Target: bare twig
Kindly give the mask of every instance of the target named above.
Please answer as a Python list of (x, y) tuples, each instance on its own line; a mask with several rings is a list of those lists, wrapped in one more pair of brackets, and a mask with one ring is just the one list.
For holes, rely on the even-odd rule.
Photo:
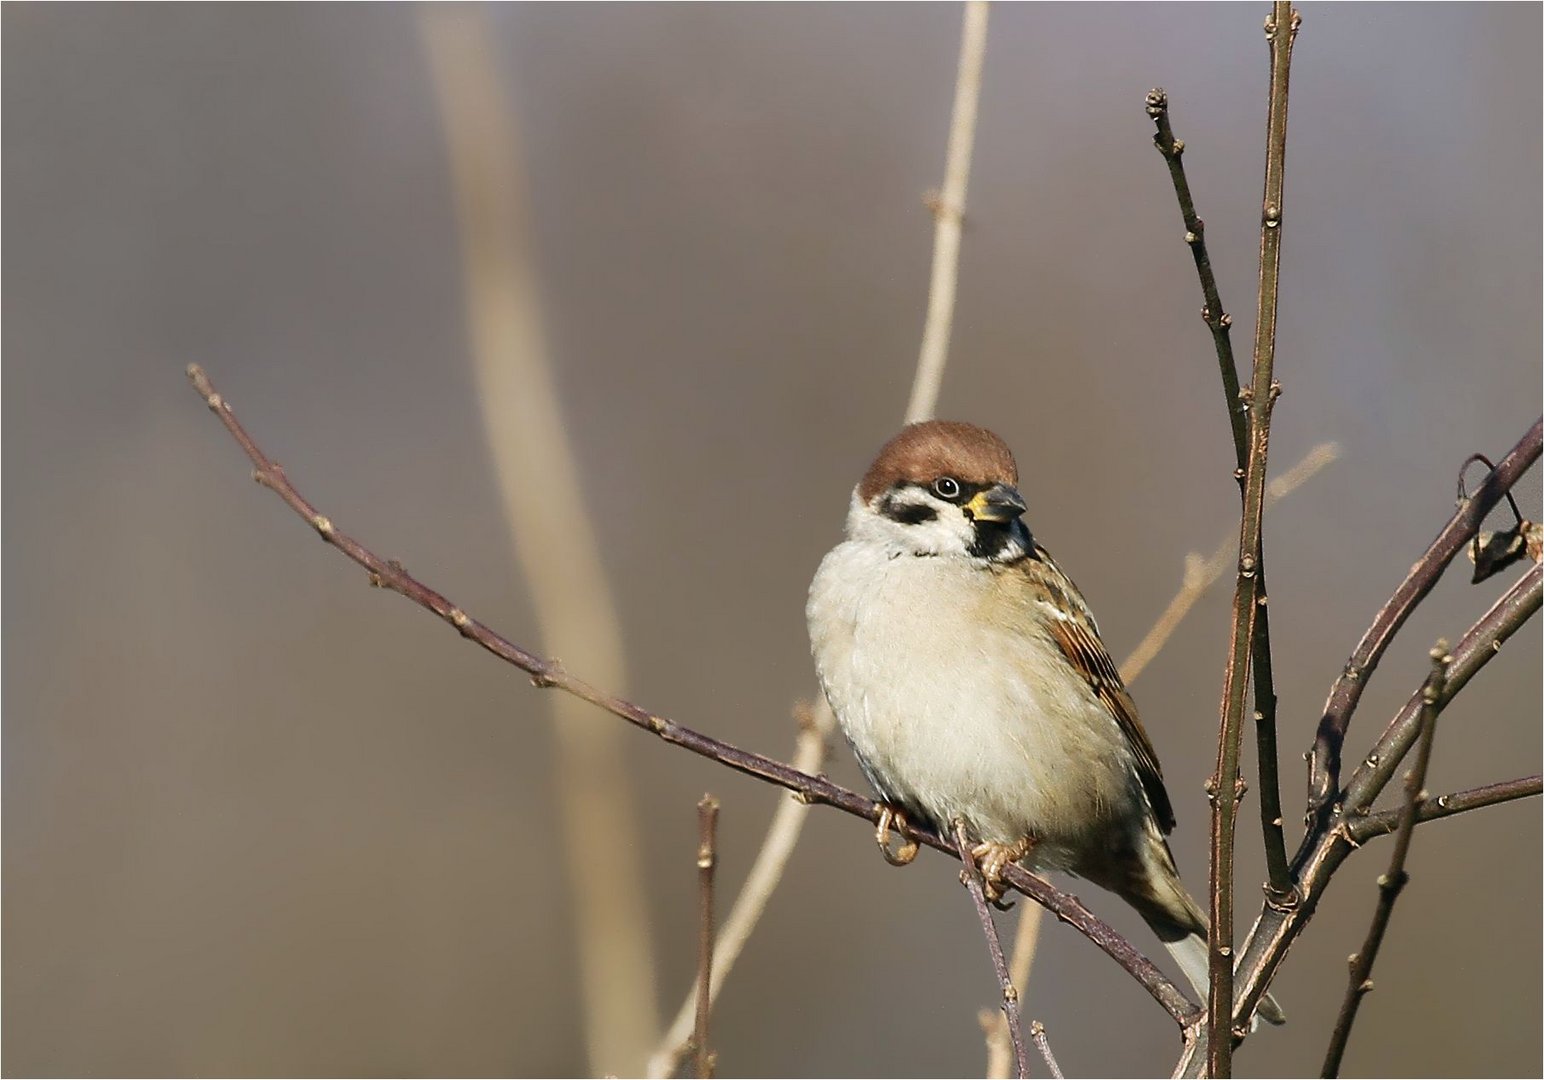
[(1470, 542), (1490, 511), (1540, 456), (1544, 420), (1538, 420), (1459, 507), (1379, 612), (1349, 658), (1343, 672), (1330, 691), (1313, 745), (1309, 775), (1309, 812), (1323, 823), (1328, 820), (1332, 803), (1339, 790), (1342, 747), (1352, 714), (1366, 685), (1391, 640), (1421, 600), (1430, 592), (1452, 558)]
[(1030, 1035), (1047, 1066), (1050, 1076), (1057, 1080), (1064, 1080), (1063, 1074), (1049, 1044), (1048, 1037), (1043, 1023), (1037, 1020), (1030, 1024)]
[[(1014, 987), (1026, 988), (1037, 950), (1039, 934), (1043, 919), (1043, 909), (1034, 905), (1025, 905), (1020, 912), (1009, 967), (1009, 975)], [(1013, 1066), (1013, 1051), (1006, 1016), (1000, 1010), (994, 1011), (982, 1010), (982, 1026), (986, 1036), (988, 1059), (986, 1074), (989, 1080), (1006, 1080)]]
[(1006, 1022), (1013, 1050), (1014, 1064), (1014, 1077), (1027, 1078), (1027, 1055), (1020, 1018), (1018, 992), (1010, 976), (990, 908), (986, 899), (981, 874), (971, 853), (971, 846), (964, 821), (955, 821), (953, 835), (957, 853), (964, 865), (960, 875), (961, 881), (971, 896), (986, 939), (991, 961), (999, 983), (1002, 1001), (1001, 1009)]
[(931, 203), (935, 219), (935, 242), (925, 323), (917, 368), (905, 419), (907, 423), (930, 419), (935, 411), (948, 349), (955, 298), (966, 195), (980, 93), (989, 8), (987, 0), (967, 0), (965, 10), (954, 103), (948, 143), (944, 184)]
[(1447, 668), (1452, 659), (1447, 653), (1447, 642), (1440, 642), (1431, 652), (1432, 670), (1422, 690), (1422, 705), (1419, 718), (1420, 744), (1414, 765), (1407, 774), (1399, 826), (1387, 870), (1378, 880), (1379, 896), (1374, 915), (1361, 949), (1349, 958), (1349, 983), (1330, 1039), (1321, 1073), (1325, 1078), (1338, 1076), (1345, 1049), (1362, 1000), (1373, 988), (1371, 973), (1388, 926), (1395, 902), (1409, 879), (1405, 868), (1429, 765), (1440, 703), (1445, 695)]
[[(1212, 555), (1204, 558), (1197, 553), (1187, 554), (1181, 587), (1159, 618), (1119, 667), (1122, 678), (1128, 685), (1138, 677), (1158, 654), (1193, 607), (1222, 577), (1237, 560), (1237, 534), (1231, 529), (1220, 541)], [(1322, 469), (1339, 458), (1341, 451), (1337, 442), (1324, 442), (1315, 447), (1299, 462), (1267, 485), (1265, 504), (1267, 509), (1294, 491)]]
[[(541, 323), (539, 279), (532, 255), (517, 120), (505, 97), (484, 11), (449, 6), (422, 9), (420, 24), (451, 166), (471, 356), (483, 426), (507, 521), (512, 559), (520, 566), (547, 652), (582, 660), (608, 686), (626, 685), (623, 635), (565, 424)], [(659, 1030), (653, 946), (642, 885), (644, 874), (630, 775), (622, 756), (618, 731), (574, 700), (553, 698), (555, 766), (570, 892), (574, 898), (588, 1056), (593, 1072), (636, 1073)], [(634, 897), (634, 903), (616, 904), (617, 893)]]
[[(802, 831), (811, 805), (793, 796), (781, 796), (765, 838), (727, 918), (723, 923), (714, 948), (713, 976), (709, 993), (710, 1001), (715, 1003), (732, 968), (777, 886)], [(806, 774), (818, 773), (825, 760), (835, 719), (824, 699), (812, 704), (799, 703), (794, 710), (798, 731), (792, 768)], [(699, 990), (694, 983), (648, 1064), (648, 1075), (656, 1079), (674, 1075), (690, 1045)], [(1040, 912), (1034, 905), (1027, 911)]]
[(1196, 212), (1182, 161), (1185, 144), (1174, 137), (1168, 114), (1169, 101), (1166, 92), (1156, 87), (1146, 96), (1146, 109), (1156, 126), (1154, 142), (1167, 163), (1186, 231), (1184, 238), (1192, 253), (1203, 293), (1202, 317), (1212, 334), (1225, 394), (1225, 403), (1235, 449), (1238, 469), (1242, 471), (1247, 464), (1247, 416), (1242, 397), (1230, 335), (1233, 318), (1224, 310), (1206, 245), (1204, 222)]
[[(407, 573), (398, 562), (384, 560), (340, 531), (290, 484), (282, 469), (268, 458), (236, 419), (228, 402), (212, 386), (206, 374), (195, 363), (187, 371), (193, 386), (253, 463), (255, 480), (275, 493), (323, 539), (369, 573), (371, 585), (393, 591), (442, 618), (467, 639), (530, 675), (536, 687), (559, 689), (604, 710), (665, 741), (750, 776), (795, 791), (804, 801), (823, 803), (875, 825), (884, 806), (821, 777), (812, 776), (774, 760), (704, 735), (572, 676), (557, 661), (536, 655), (507, 640)], [(1010, 865), (1002, 872), (1006, 883), (1071, 925), (1137, 980), (1181, 1028), (1195, 1021), (1200, 1011), (1160, 969), (1078, 900), (1018, 866)], [(908, 839), (952, 855), (955, 845), (931, 831), (909, 823), (903, 830)]]
[(1263, 506), (1271, 414), (1280, 388), (1273, 377), (1277, 311), (1289, 73), (1298, 19), (1288, 0), (1278, 0), (1265, 26), (1271, 54), (1271, 66), (1257, 312), (1252, 379), (1249, 396), (1249, 449), (1245, 475), (1231, 646), (1225, 673), (1216, 770), (1211, 780), (1211, 900), (1210, 983), (1208, 999), (1208, 1067), (1213, 1078), (1231, 1076), (1234, 963), (1233, 936), (1233, 864), (1236, 811), (1244, 791), (1238, 774), (1242, 714), (1261, 601)]
[(700, 1079), (714, 1076), (715, 1055), (710, 1049), (709, 1032), (714, 943), (714, 898), (717, 857), (716, 848), (717, 821), (720, 804), (711, 794), (705, 794), (698, 804), (699, 842), (697, 854), (699, 905), (699, 927), (695, 1022), (693, 1040), (695, 1075)]
[[(1424, 799), (1417, 804), (1415, 820), (1418, 824), (1516, 800), (1541, 795), (1541, 775), (1535, 775)], [(1388, 810), (1347, 821), (1346, 829), (1350, 843), (1359, 845), (1371, 839), (1394, 832), (1400, 826), (1401, 814), (1399, 810)]]
[[(1312, 830), (1305, 838), (1293, 860), (1293, 871), (1300, 890), (1300, 904), (1288, 910), (1265, 903), (1240, 953), (1234, 1019), (1238, 1037), (1247, 1033), (1246, 1021), (1275, 975), (1286, 954), (1307, 923), (1331, 877), (1359, 843), (1353, 834), (1354, 820), (1342, 817), (1334, 827)], [(1540, 566), (1534, 566), (1459, 639), (1452, 652), (1441, 709), (1498, 653), (1502, 645), (1539, 610), (1544, 587)], [(1366, 790), (1373, 799), (1397, 766), (1402, 735), (1413, 731), (1425, 702), (1419, 690), (1388, 726), (1382, 740), (1352, 778), (1345, 801), (1347, 807), (1358, 805), (1349, 792)], [(1207, 1063), (1188, 1041), (1174, 1075), (1197, 1077)]]
[[(1195, 210), (1182, 160), (1185, 143), (1175, 138), (1170, 124), (1167, 94), (1161, 89), (1153, 89), (1146, 97), (1147, 112), (1157, 126), (1153, 141), (1167, 163), (1186, 230), (1185, 238), (1193, 256), (1203, 293), (1202, 316), (1212, 334), (1222, 380), (1235, 453), (1236, 474), (1242, 494), (1247, 495), (1248, 435), (1248, 407), (1239, 385), (1230, 334), (1232, 320), (1223, 307), (1205, 243), (1204, 223)], [(1256, 585), (1256, 612), (1251, 638), (1257, 750), (1260, 775), (1260, 815), (1268, 872), (1267, 893), (1277, 903), (1287, 903), (1293, 891), (1287, 865), (1281, 807), (1275, 714), (1277, 705), (1271, 656), (1269, 617), (1263, 561), (1256, 552), (1258, 567)], [(1273, 204), (1268, 190), (1265, 204), (1280, 208), (1279, 191)], [(1262, 240), (1262, 276), (1265, 268), (1265, 252)], [(1282, 134), (1284, 139), (1286, 114), (1282, 114)]]
[[(1389, 724), (1348, 781), (1341, 803), (1346, 816), (1358, 816), (1366, 813), (1393, 777), (1400, 763), (1419, 734), (1421, 719), (1421, 698), (1416, 694)], [(1540, 609), (1541, 566), (1535, 564), (1497, 601), (1476, 626), (1496, 627), (1496, 631), (1484, 645), (1493, 655), (1514, 630)], [(1454, 648), (1454, 660), (1447, 673), (1442, 701), (1443, 705), (1460, 691), (1490, 656), (1477, 655), (1467, 636)]]

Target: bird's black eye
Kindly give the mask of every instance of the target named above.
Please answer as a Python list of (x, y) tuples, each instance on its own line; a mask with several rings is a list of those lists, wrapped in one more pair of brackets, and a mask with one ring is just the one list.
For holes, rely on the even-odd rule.
[(961, 491), (960, 483), (952, 477), (938, 477), (933, 483), (933, 490), (940, 497), (947, 500), (951, 500), (958, 497)]

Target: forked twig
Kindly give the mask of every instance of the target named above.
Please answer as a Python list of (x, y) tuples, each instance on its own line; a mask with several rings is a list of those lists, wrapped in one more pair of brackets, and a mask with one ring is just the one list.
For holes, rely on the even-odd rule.
[(986, 898), (981, 873), (975, 862), (964, 821), (956, 821), (953, 830), (956, 852), (964, 865), (959, 877), (971, 896), (986, 939), (989, 953), (1001, 992), (1001, 1010), (1006, 1021), (1014, 1058), (1014, 1077), (1027, 1078), (1027, 1053), (1021, 1023), (1018, 992), (1009, 973), (991, 911)]
[(1338, 1076), (1345, 1049), (1362, 1000), (1373, 987), (1371, 973), (1389, 923), (1395, 902), (1409, 879), (1405, 867), (1424, 789), (1440, 706), (1446, 690), (1447, 670), (1452, 661), (1444, 641), (1431, 651), (1432, 670), (1422, 690), (1422, 705), (1420, 713), (1420, 744), (1415, 763), (1407, 775), (1399, 826), (1387, 870), (1378, 879), (1379, 897), (1377, 906), (1362, 947), (1349, 958), (1349, 983), (1327, 1048), (1321, 1075), (1325, 1077)]
[[(1311, 829), (1293, 859), (1293, 868), (1302, 903), (1288, 910), (1265, 903), (1243, 947), (1238, 971), (1234, 1021), (1237, 1034), (1247, 1033), (1247, 1020), (1310, 916), (1333, 875), (1359, 843), (1353, 832), (1358, 816), (1355, 807), (1369, 805), (1390, 778), (1414, 734), (1425, 700), (1418, 690), (1389, 724), (1377, 745), (1353, 776), (1344, 801), (1347, 810), (1334, 827)], [(1506, 641), (1539, 611), (1544, 597), (1544, 568), (1535, 565), (1464, 633), (1452, 649), (1443, 697), (1436, 707), (1442, 708), (1498, 653)], [(1194, 1044), (1188, 1042), (1174, 1075), (1192, 1077), (1201, 1075), (1208, 1063), (1196, 1053)], [(1498, 796), (1488, 801), (1506, 801)]]
[(1339, 792), (1342, 748), (1352, 715), (1371, 676), (1392, 639), (1416, 607), (1432, 589), (1451, 560), (1472, 540), (1490, 511), (1539, 458), (1544, 437), (1544, 418), (1534, 424), (1460, 505), (1377, 614), (1348, 659), (1343, 672), (1332, 687), (1321, 718), (1311, 754), (1308, 803), (1310, 815), (1325, 823)]
[[(794, 791), (805, 801), (825, 804), (874, 824), (884, 809), (881, 804), (832, 782), (695, 731), (576, 678), (554, 660), (533, 654), (504, 638), (407, 573), (398, 562), (384, 560), (338, 529), (294, 488), (281, 469), (265, 455), (234, 416), (228, 402), (212, 386), (206, 374), (195, 364), (187, 369), (191, 383), (255, 466), (253, 478), (274, 492), (327, 542), (369, 573), (371, 585), (391, 590), (441, 617), (467, 639), (528, 674), (536, 687), (558, 689), (588, 702), (672, 744), (753, 777)], [(1181, 1028), (1193, 1022), (1200, 1011), (1158, 967), (1110, 926), (1095, 916), (1076, 898), (1016, 865), (1004, 868), (1004, 881), (1078, 930), (1133, 977)], [(953, 856), (955, 845), (929, 830), (908, 823), (903, 831), (907, 838)]]

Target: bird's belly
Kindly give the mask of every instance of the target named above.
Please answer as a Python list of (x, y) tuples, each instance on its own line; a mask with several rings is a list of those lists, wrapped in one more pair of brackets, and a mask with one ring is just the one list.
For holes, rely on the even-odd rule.
[(882, 588), (836, 590), (846, 595), (822, 597), (850, 636), (834, 635), (841, 643), (815, 641), (817, 664), (831, 704), (864, 770), (883, 796), (921, 814), (942, 829), (961, 817), (981, 839), (1010, 843), (1028, 835), (1036, 840), (1033, 863), (1048, 869), (1076, 870), (1082, 854), (1139, 818), (1141, 794), (1131, 755), (1114, 719), (1078, 681), (1037, 677), (1062, 662), (1052, 643), (1019, 630), (995, 632), (972, 615), (973, 580), (949, 581), (949, 568), (933, 559), (901, 558), (886, 565)]

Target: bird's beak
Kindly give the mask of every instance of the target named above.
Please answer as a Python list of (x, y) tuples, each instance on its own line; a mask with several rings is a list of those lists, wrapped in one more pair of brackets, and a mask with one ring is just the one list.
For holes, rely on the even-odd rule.
[(974, 520), (1004, 523), (1012, 521), (1024, 513), (1027, 507), (1018, 491), (1010, 485), (999, 483), (977, 493), (964, 507)]

